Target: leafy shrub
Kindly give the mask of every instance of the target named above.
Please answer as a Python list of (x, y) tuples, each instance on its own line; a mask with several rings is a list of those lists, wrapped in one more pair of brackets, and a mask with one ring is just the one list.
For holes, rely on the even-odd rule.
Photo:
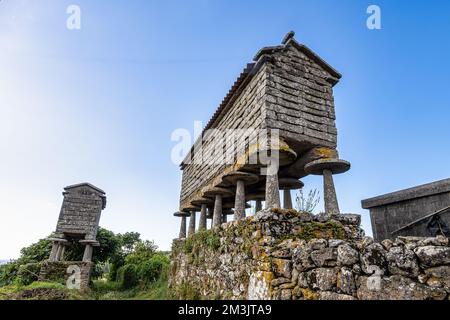
[(139, 265), (139, 275), (140, 279), (144, 284), (151, 283), (155, 282), (168, 267), (170, 262), (167, 256), (161, 253), (157, 253), (152, 256), (149, 260), (144, 262)]
[(11, 262), (0, 266), (0, 287), (12, 284), (16, 278), (19, 267), (18, 263), (13, 262)]
[(38, 280), (39, 272), (40, 272), (41, 264), (39, 263), (29, 263), (19, 266), (16, 278), (15, 280), (17, 284), (22, 285), (28, 285)]
[(138, 285), (139, 279), (138, 271), (136, 266), (132, 264), (128, 264), (121, 267), (118, 271), (118, 280), (120, 288), (124, 290), (130, 289)]

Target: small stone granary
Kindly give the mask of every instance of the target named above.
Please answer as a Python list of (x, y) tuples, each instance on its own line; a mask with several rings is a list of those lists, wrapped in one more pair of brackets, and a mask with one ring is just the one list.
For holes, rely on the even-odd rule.
[[(182, 219), (180, 237), (186, 237), (186, 217), (190, 216), (188, 235), (195, 232), (196, 213), (200, 212), (199, 228), (206, 228), (208, 217), (212, 219), (212, 226), (220, 225), (229, 214), (234, 214), (234, 221), (244, 218), (247, 201), (255, 201), (256, 211), (262, 208), (261, 202), (265, 201), (265, 208), (280, 208), (279, 190), (283, 190), (283, 208), (292, 209), (291, 190), (302, 188), (303, 184), (299, 179), (310, 174), (323, 176), (325, 212), (329, 214), (338, 213), (339, 209), (332, 176), (349, 170), (351, 164), (338, 158), (333, 88), (341, 78), (340, 74), (309, 48), (295, 40), (293, 32), (288, 32), (281, 45), (262, 48), (242, 72), (204, 129), (202, 133), (181, 165), (183, 171), (179, 211), (174, 214)], [(263, 152), (270, 158), (274, 154), (278, 155), (276, 170), (271, 170), (272, 162), (264, 160)], [(265, 140), (260, 132), (266, 132)], [(236, 141), (228, 142), (237, 137)]]
[[(104, 191), (88, 183), (83, 183), (65, 187), (63, 194), (64, 197), (55, 232), (50, 239), (53, 243), (49, 259), (43, 263), (40, 274), (40, 280), (52, 280), (62, 278), (67, 278), (66, 272), (69, 266), (75, 266), (74, 270), (79, 268), (80, 274), (78, 280), (81, 288), (86, 288), (89, 284), (92, 261), (93, 247), (100, 245), (96, 239), (101, 212), (106, 207), (106, 196)], [(66, 246), (71, 244), (75, 241), (81, 243), (85, 248), (82, 261), (64, 261), (64, 254)]]
[(398, 236), (420, 236), (424, 237), (442, 235), (450, 237), (450, 179), (443, 180), (407, 189), (391, 193), (368, 199), (362, 201), (362, 208), (370, 210), (370, 213), (374, 239), (380, 241)]

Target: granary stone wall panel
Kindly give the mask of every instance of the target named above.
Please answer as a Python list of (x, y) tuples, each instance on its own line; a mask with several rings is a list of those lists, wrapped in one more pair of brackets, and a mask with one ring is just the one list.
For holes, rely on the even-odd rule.
[(335, 124), (335, 114), (332, 84), (326, 80), (330, 78), (330, 74), (306, 55), (292, 46), (288, 46), (286, 49), (273, 55), (272, 62), (267, 64), (269, 69), (267, 83), (267, 123), (269, 128), (279, 129), (282, 136), (314, 146), (322, 146), (335, 148), (337, 143), (337, 132)]
[(56, 233), (60, 233), (85, 235), (89, 238), (94, 239), (97, 233), (98, 224), (103, 207), (104, 201), (101, 195), (94, 192), (88, 189), (80, 187), (72, 190), (64, 192), (64, 198), (56, 229)]
[(360, 229), (360, 216), (343, 214), (328, 216), (302, 213), (291, 210), (264, 210), (244, 219), (226, 223), (207, 231), (202, 231), (187, 238), (173, 241), (169, 286), (177, 298), (188, 299), (261, 299), (286, 300), (379, 300), (412, 299), (416, 300), (449, 299), (450, 287), (450, 250), (448, 237), (401, 237), (376, 243)]
[[(228, 164), (221, 162), (222, 156), (231, 150), (227, 150), (227, 145), (224, 140), (227, 137), (226, 130), (233, 129), (248, 129), (249, 134), (254, 131), (263, 128), (265, 125), (264, 117), (266, 78), (266, 69), (263, 65), (257, 72), (232, 104), (224, 115), (211, 129), (217, 129), (204, 137), (204, 142), (202, 146), (203, 161), (199, 164), (193, 163), (183, 166), (182, 187), (180, 201), (180, 205), (195, 195), (201, 188), (220, 175)], [(248, 143), (248, 142), (237, 140), (234, 148), (241, 148), (243, 143)]]

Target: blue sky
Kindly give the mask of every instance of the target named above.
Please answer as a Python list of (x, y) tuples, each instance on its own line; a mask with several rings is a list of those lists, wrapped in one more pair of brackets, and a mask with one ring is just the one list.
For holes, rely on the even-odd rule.
[[(61, 191), (65, 185), (88, 181), (105, 190), (108, 198), (108, 205), (101, 218), (101, 225), (116, 232), (137, 231), (145, 238), (154, 240), (163, 249), (169, 249), (180, 223), (171, 215), (178, 207), (181, 171), (170, 159), (171, 150), (175, 143), (170, 140), (171, 133), (178, 128), (193, 130), (194, 120), (207, 121), (245, 65), (262, 46), (279, 44), (286, 31), (296, 30), (296, 40), (307, 45), (344, 75), (335, 89), (335, 96), (340, 156), (353, 164), (352, 170), (335, 178), (341, 211), (363, 214), (363, 227), (371, 234), (368, 213), (361, 209), (359, 200), (395, 190), (449, 177), (450, 60), (450, 2), (446, 1), (205, 1), (100, 1), (86, 0), (58, 1), (44, 0), (38, 1), (2, 0), (0, 7), (0, 259), (17, 257), (21, 248), (54, 231), (62, 199)], [(366, 9), (371, 4), (379, 5), (382, 13), (382, 30), (368, 30)], [(71, 3), (81, 7), (81, 30), (68, 30), (66, 9)], [(321, 188), (321, 177), (305, 177), (306, 188)]]

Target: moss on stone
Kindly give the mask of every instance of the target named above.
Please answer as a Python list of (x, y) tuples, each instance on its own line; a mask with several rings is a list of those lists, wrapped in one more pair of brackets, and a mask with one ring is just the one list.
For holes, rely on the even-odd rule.
[(296, 228), (295, 233), (295, 238), (306, 240), (308, 241), (315, 238), (332, 239), (337, 239), (346, 240), (346, 235), (345, 230), (342, 224), (338, 222), (334, 221), (320, 222), (312, 222), (303, 222), (299, 224)]

